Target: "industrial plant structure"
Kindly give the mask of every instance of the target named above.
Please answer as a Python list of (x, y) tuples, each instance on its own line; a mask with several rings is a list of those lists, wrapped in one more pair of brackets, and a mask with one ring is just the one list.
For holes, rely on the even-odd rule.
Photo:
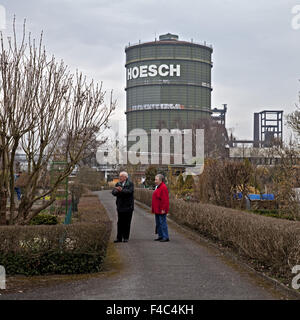
[(132, 130), (136, 128), (143, 128), (148, 134), (151, 129), (172, 129), (176, 128), (183, 129), (191, 129), (194, 122), (200, 119), (210, 118), (211, 112), (211, 94), (212, 88), (211, 84), (212, 54), (213, 50), (211, 46), (186, 41), (179, 40), (177, 35), (169, 34), (159, 36), (159, 40), (131, 45), (130, 44), (125, 48), (126, 56), (126, 101), (127, 135)]

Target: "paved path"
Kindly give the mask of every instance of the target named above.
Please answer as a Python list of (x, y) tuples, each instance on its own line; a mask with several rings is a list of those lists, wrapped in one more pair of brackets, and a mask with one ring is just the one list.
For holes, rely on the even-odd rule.
[[(248, 271), (239, 270), (224, 261), (220, 254), (206, 246), (195, 241), (173, 228), (169, 227), (170, 242), (162, 243), (154, 241), (154, 216), (137, 205), (133, 216), (131, 237), (129, 243), (119, 243), (115, 245), (124, 263), (124, 267), (118, 274), (108, 277), (95, 278), (57, 285), (49, 288), (43, 288), (28, 292), (18, 294), (2, 295), (0, 299), (115, 299), (217, 299), (278, 299), (279, 295), (266, 286), (254, 275), (249, 275)], [(107, 209), (114, 224), (112, 239), (116, 233), (116, 223), (115, 200), (109, 191), (103, 191), (98, 193), (102, 202)]]

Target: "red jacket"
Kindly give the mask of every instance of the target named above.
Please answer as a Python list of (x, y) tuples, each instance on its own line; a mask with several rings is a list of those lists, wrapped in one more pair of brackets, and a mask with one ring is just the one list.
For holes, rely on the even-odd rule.
[(161, 182), (160, 184), (153, 193), (152, 198), (152, 213), (158, 214), (162, 214), (162, 210), (164, 210), (166, 214), (167, 213), (169, 212), (169, 195), (168, 190), (164, 182)]

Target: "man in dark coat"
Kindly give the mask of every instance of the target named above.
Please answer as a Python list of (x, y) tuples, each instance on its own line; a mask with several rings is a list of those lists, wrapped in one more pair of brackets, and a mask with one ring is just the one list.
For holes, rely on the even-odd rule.
[(116, 202), (118, 215), (117, 230), (117, 239), (113, 242), (128, 242), (130, 233), (130, 229), (133, 211), (134, 209), (134, 185), (128, 178), (127, 172), (121, 172), (119, 176), (119, 182), (115, 186), (111, 193), (116, 197)]

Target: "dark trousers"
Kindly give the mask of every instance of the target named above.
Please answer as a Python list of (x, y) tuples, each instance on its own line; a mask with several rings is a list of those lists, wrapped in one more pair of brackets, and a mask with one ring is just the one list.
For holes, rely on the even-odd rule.
[(132, 217), (133, 212), (131, 211), (129, 212), (118, 212), (117, 232), (117, 238), (118, 240), (127, 239), (128, 241), (130, 233), (130, 229)]

